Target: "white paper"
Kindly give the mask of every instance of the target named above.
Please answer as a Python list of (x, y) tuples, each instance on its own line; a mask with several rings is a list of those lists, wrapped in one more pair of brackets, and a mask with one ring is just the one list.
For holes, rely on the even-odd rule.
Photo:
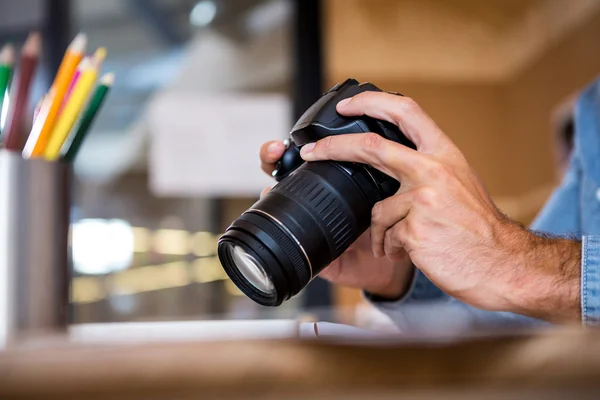
[(325, 322), (314, 323), (314, 332), (317, 337), (349, 338), (373, 338), (385, 336), (385, 334), (381, 332), (359, 328), (354, 326)]
[(347, 325), (324, 322), (303, 322), (292, 320), (216, 320), (212, 321), (139, 322), (111, 323), (77, 324), (69, 326), (69, 337), (71, 341), (90, 343), (132, 343), (174, 341), (248, 340), (261, 339), (280, 339), (301, 338), (305, 339), (328, 338), (374, 338), (384, 336), (382, 332), (367, 330)]
[(232, 340), (274, 339), (297, 338), (299, 333), (298, 321), (292, 320), (216, 320), (212, 321), (189, 321), (155, 322), (98, 323), (70, 325), (69, 330), (69, 337), (72, 341), (81, 342), (137, 343), (144, 342), (177, 341)]
[(160, 196), (258, 196), (263, 188), (274, 184), (273, 180), (260, 169), (259, 154), (260, 146), (266, 141), (287, 139), (292, 124), (290, 102), (287, 96), (274, 94), (242, 94), (238, 93), (200, 96), (194, 94), (168, 93), (160, 96), (153, 103), (150, 110), (151, 145), (150, 152), (150, 186), (153, 193)]

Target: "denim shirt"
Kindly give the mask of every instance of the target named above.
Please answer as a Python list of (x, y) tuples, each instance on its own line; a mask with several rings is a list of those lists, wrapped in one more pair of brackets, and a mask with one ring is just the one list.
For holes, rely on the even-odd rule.
[[(587, 325), (600, 325), (600, 79), (583, 91), (578, 99), (575, 109), (574, 122), (575, 131), (574, 148), (569, 168), (560, 185), (554, 192), (533, 223), (530, 229), (557, 235), (566, 235), (578, 237), (582, 240), (581, 286), (581, 302), (582, 322)], [(448, 296), (427, 279), (425, 275), (417, 269), (408, 292), (403, 298), (395, 302), (382, 302), (365, 293), (365, 297), (391, 318), (401, 330), (419, 332), (435, 331), (458, 332), (480, 328), (518, 326), (537, 326), (547, 324), (541, 321), (510, 313), (485, 311), (476, 309)]]

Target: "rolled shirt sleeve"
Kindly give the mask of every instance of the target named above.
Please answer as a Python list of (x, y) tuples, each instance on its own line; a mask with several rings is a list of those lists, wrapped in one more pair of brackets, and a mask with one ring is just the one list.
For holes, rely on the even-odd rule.
[(363, 291), (363, 297), (391, 320), (401, 332), (409, 334), (426, 335), (443, 333), (452, 335), (466, 333), (480, 330), (499, 329), (511, 329), (523, 327), (536, 327), (549, 326), (546, 322), (512, 313), (484, 311), (468, 305), (447, 295), (431, 282), (419, 269), (415, 269), (415, 273), (408, 291), (403, 297), (392, 300), (387, 300)]
[(584, 236), (582, 244), (582, 263), (581, 286), (581, 302), (583, 323), (587, 325), (596, 326), (600, 326), (600, 236)]

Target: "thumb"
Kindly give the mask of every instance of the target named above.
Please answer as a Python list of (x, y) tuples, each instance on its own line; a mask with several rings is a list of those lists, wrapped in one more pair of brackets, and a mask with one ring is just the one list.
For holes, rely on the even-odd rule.
[(273, 186), (269, 186), (265, 188), (261, 191), (260, 198), (264, 197), (271, 189), (272, 191)]

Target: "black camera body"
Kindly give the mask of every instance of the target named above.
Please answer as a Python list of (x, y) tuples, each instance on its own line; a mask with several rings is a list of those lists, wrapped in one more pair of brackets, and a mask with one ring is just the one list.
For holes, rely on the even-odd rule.
[(227, 274), (241, 291), (260, 305), (276, 306), (295, 295), (323, 269), (342, 254), (369, 227), (372, 206), (393, 194), (401, 187), (398, 181), (367, 165), (348, 162), (324, 161), (306, 163), (300, 156), (300, 147), (332, 135), (372, 132), (414, 149), (414, 144), (393, 124), (366, 116), (346, 117), (336, 112), (337, 102), (367, 91), (382, 91), (370, 83), (359, 84), (356, 80), (349, 79), (328, 91), (304, 113), (291, 130), (290, 139), (286, 140), (286, 149), (273, 174), (278, 184), (233, 223), (219, 240), (218, 251), (219, 258)]
[[(293, 127), (290, 133), (290, 139), (285, 141), (286, 151), (277, 163), (273, 176), (278, 183), (304, 162), (299, 154), (299, 149), (306, 144), (315, 142), (329, 136), (344, 134), (374, 132), (389, 140), (400, 143), (414, 149), (415, 147), (397, 127), (389, 122), (375, 119), (367, 116), (353, 117), (344, 117), (336, 111), (336, 106), (340, 101), (366, 91), (383, 91), (370, 83), (359, 84), (355, 79), (347, 79), (344, 83), (336, 85), (330, 89), (303, 114)], [(388, 93), (401, 96), (399, 93), (386, 92)]]

